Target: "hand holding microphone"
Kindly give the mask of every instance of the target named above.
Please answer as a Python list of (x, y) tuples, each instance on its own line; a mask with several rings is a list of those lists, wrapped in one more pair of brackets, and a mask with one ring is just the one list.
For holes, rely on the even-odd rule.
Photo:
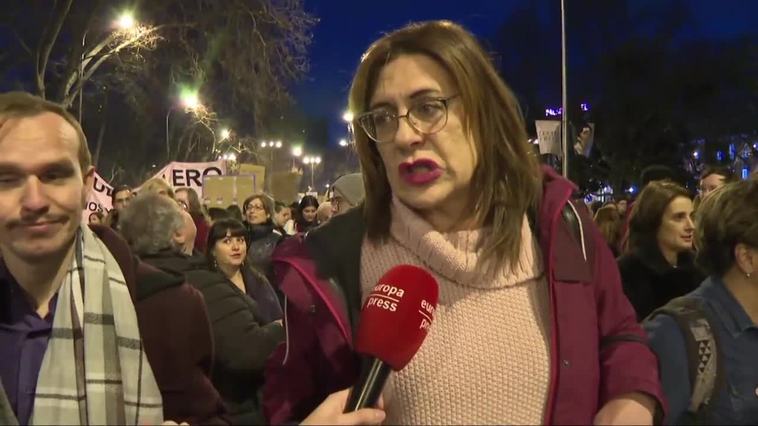
[(368, 363), (363, 366), (360, 377), (350, 393), (344, 412), (346, 413), (365, 408), (375, 407), (390, 372), (402, 370), (412, 359), (424, 341), (432, 321), (438, 300), (438, 284), (432, 275), (419, 267), (408, 265), (399, 265), (388, 271), (371, 291), (363, 306), (355, 342), (355, 351), (368, 357)]

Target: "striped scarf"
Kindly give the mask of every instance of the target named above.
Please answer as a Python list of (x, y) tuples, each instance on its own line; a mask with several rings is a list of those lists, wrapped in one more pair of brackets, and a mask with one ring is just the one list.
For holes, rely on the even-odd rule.
[(52, 331), (39, 374), (30, 424), (123, 424), (127, 425), (160, 424), (163, 420), (161, 396), (140, 339), (136, 313), (124, 278), (119, 266), (105, 245), (84, 225), (77, 234), (75, 256), (59, 291)]

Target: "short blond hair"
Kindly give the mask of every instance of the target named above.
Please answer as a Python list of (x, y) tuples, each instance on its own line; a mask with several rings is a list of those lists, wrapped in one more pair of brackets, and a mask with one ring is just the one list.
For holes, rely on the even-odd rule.
[(52, 102), (26, 92), (14, 91), (0, 94), (0, 118), (22, 118), (31, 117), (48, 112), (58, 115), (74, 128), (77, 134), (79, 144), (78, 151), (78, 159), (82, 173), (86, 173), (88, 169), (92, 166), (92, 159), (85, 135), (77, 119), (60, 104)]
[(175, 200), (175, 195), (174, 191), (172, 187), (168, 182), (161, 178), (155, 177), (145, 182), (141, 187), (139, 191), (140, 193), (151, 192), (158, 193), (162, 190), (166, 190), (166, 195), (173, 200)]

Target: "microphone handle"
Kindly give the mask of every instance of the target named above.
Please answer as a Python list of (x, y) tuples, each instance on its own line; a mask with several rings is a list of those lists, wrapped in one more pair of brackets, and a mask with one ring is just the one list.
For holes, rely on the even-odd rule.
[(355, 385), (351, 390), (345, 408), (344, 413), (352, 412), (362, 408), (375, 408), (382, 391), (391, 371), (390, 366), (376, 358), (370, 358), (370, 363), (364, 364), (359, 378)]

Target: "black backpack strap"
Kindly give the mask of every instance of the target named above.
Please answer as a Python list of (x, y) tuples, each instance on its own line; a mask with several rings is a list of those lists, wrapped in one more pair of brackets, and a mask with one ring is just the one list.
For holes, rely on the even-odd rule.
[(689, 376), (691, 384), (691, 396), (688, 411), (693, 420), (702, 420), (715, 394), (714, 389), (720, 389), (724, 384), (723, 364), (720, 358), (717, 335), (713, 332), (709, 319), (702, 301), (698, 298), (683, 296), (672, 300), (664, 306), (656, 310), (647, 317), (646, 321), (662, 314), (670, 316), (676, 323), (684, 337), (687, 352)]

